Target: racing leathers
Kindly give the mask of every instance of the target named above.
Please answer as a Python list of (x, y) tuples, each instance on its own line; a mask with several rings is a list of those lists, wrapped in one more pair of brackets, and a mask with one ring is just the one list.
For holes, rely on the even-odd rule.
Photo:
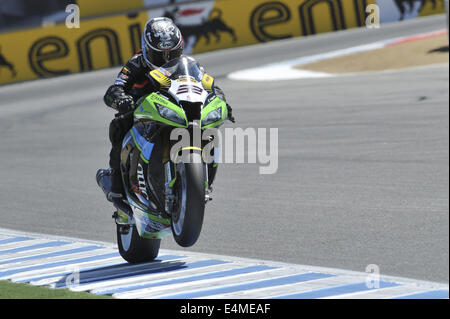
[[(122, 145), (122, 141), (125, 135), (131, 128), (133, 124), (133, 116), (123, 117), (120, 116), (131, 111), (132, 111), (138, 98), (146, 94), (149, 94), (156, 90), (155, 83), (146, 76), (151, 70), (144, 60), (140, 51), (128, 60), (119, 73), (113, 85), (108, 88), (104, 96), (104, 101), (106, 105), (113, 108), (118, 112), (115, 117), (111, 122), (109, 128), (109, 136), (112, 147), (110, 153), (110, 158), (109, 165), (114, 171), (113, 176), (113, 180), (116, 178), (120, 179), (120, 154)], [(123, 193), (120, 188), (121, 180), (119, 184), (113, 181), (113, 192)]]

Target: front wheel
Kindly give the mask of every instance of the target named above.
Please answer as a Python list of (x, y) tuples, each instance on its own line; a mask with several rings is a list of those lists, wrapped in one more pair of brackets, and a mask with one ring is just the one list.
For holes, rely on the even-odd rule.
[(174, 192), (176, 200), (172, 215), (172, 232), (175, 240), (181, 247), (190, 247), (196, 242), (200, 234), (203, 222), (205, 206), (205, 182), (206, 180), (205, 167), (200, 154), (192, 152), (189, 156), (189, 161), (183, 162), (178, 162), (176, 170), (177, 178), (174, 187)]
[(161, 239), (148, 239), (140, 237), (136, 229), (135, 225), (117, 225), (117, 233), (119, 253), (127, 262), (132, 263), (137, 263), (146, 262), (154, 260), (157, 256), (159, 251)]

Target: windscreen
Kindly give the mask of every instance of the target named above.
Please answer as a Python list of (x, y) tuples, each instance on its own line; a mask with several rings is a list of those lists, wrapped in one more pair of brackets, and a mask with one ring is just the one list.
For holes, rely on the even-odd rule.
[(185, 78), (188, 82), (191, 77), (197, 82), (201, 82), (204, 73), (201, 69), (197, 61), (189, 57), (184, 56), (172, 60), (162, 66), (158, 70), (172, 80), (177, 80), (181, 78)]
[(204, 74), (204, 70), (194, 58), (183, 56), (168, 62), (158, 69), (158, 71), (170, 79), (170, 86), (168, 89), (168, 93), (178, 102), (200, 103), (203, 104), (208, 96), (207, 92), (203, 87), (202, 81)]

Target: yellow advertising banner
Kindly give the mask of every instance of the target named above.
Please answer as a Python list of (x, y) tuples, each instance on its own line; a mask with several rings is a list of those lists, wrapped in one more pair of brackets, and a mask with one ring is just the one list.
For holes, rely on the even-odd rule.
[(308, 35), (325, 32), (335, 31), (364, 26), (366, 17), (365, 10), (368, 4), (373, 4), (376, 0), (295, 0), (273, 1), (246, 0), (246, 1), (226, 1), (216, 1), (210, 13), (209, 20), (202, 25), (194, 51), (195, 53), (238, 46)]
[(81, 17), (87, 17), (91, 16), (107, 14), (132, 10), (136, 10), (144, 8), (144, 0), (125, 0), (127, 1), (119, 0), (76, 0), (76, 4), (79, 6), (80, 10)]
[[(140, 38), (145, 24), (150, 17), (164, 16), (172, 18), (179, 27), (185, 40), (185, 54), (196, 53), (232, 47), (248, 45), (275, 40), (303, 36), (364, 26), (367, 18), (366, 8), (370, 4), (378, 3), (381, 8), (381, 21), (394, 21), (402, 18), (403, 3), (387, 0), (377, 2), (373, 0), (284, 0), (272, 1), (250, 0), (212, 0), (208, 1), (181, 3), (128, 15), (123, 14), (104, 18), (81, 20), (80, 28), (67, 28), (65, 24), (54, 26), (0, 34), (0, 85), (20, 81), (75, 73), (122, 65), (136, 52), (140, 49)], [(415, 16), (442, 12), (442, 7), (433, 0), (428, 0), (417, 12)], [(127, 3), (131, 6), (138, 5), (138, 0), (131, 0)], [(89, 5), (87, 0), (77, 0), (81, 4)], [(99, 0), (96, 5), (105, 1)]]
[(126, 62), (128, 58), (140, 49), (140, 43), (141, 31), (148, 19), (148, 12), (143, 12), (135, 16), (131, 17), (123, 15), (107, 18), (83, 21), (80, 28), (67, 29), (65, 25), (9, 33), (0, 35), (0, 84), (25, 80), (50, 77), (67, 74), (87, 71), (120, 65)]
[(421, 7), (419, 9), (418, 16), (427, 16), (436, 14), (440, 13), (444, 13), (446, 12), (445, 5), (443, 0), (432, 0), (426, 1), (426, 0), (421, 3)]

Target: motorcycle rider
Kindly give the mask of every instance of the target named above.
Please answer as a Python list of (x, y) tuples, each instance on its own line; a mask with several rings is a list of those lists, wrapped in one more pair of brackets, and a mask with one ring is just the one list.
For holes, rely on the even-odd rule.
[[(118, 111), (114, 118), (111, 122), (109, 128), (109, 136), (112, 146), (110, 153), (109, 169), (105, 170), (101, 170), (101, 174), (111, 175), (111, 190), (107, 195), (108, 200), (124, 196), (123, 184), (120, 169), (120, 156), (122, 145), (122, 141), (125, 135), (131, 128), (133, 124), (133, 116), (122, 116), (132, 111), (136, 108), (136, 101), (141, 97), (157, 90), (156, 83), (149, 77), (149, 72), (161, 66), (171, 60), (181, 56), (184, 48), (184, 41), (181, 32), (171, 19), (164, 17), (152, 18), (147, 22), (141, 40), (141, 51), (138, 52), (128, 60), (119, 73), (113, 85), (108, 88), (104, 96), (104, 101), (106, 105)], [(221, 89), (215, 86), (215, 93), (225, 101), (225, 97)], [(231, 107), (227, 104), (228, 112), (230, 121), (234, 121)]]

